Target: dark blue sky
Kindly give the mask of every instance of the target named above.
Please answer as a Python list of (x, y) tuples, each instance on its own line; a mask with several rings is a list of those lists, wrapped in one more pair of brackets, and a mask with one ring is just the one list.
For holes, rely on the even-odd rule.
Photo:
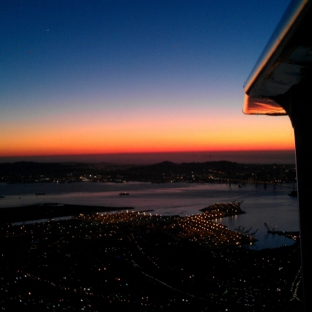
[[(256, 119), (242, 114), (244, 83), (288, 5), (289, 0), (263, 1), (250, 0), (196, 1), (123, 1), (39, 0), (19, 1), (12, 0), (0, 2), (0, 101), (1, 105), (0, 132), (7, 138), (0, 143), (0, 156), (51, 154), (173, 151), (248, 148), (247, 144), (252, 136), (261, 149), (274, 147), (281, 148), (292, 146), (292, 130), (287, 117), (280, 119), (278, 126), (269, 118)], [(247, 128), (250, 135), (243, 139)]]

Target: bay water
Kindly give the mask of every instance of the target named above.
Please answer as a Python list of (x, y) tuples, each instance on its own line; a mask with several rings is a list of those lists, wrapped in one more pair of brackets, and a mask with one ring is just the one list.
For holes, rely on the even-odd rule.
[[(10, 184), (0, 183), (0, 208), (26, 206), (32, 204), (50, 203), (73, 204), (99, 206), (99, 212), (101, 212), (100, 207), (123, 207), (139, 211), (148, 210), (153, 214), (165, 215), (178, 215), (183, 216), (200, 213), (201, 209), (218, 202), (227, 203), (225, 202), (242, 201), (241, 208), (247, 213), (236, 216), (216, 220), (232, 230), (239, 228), (254, 234), (257, 240), (251, 248), (255, 249), (274, 248), (294, 244), (293, 240), (282, 235), (272, 234), (267, 233), (265, 223), (271, 228), (282, 231), (299, 231), (299, 216), (297, 199), (288, 195), (293, 185), (260, 185), (248, 184), (240, 187), (235, 184), (183, 183), (161, 183), (161, 184), (142, 182), (112, 183), (84, 182), (75, 182), (73, 183), (43, 183), (21, 184)], [(123, 192), (127, 192), (129, 195), (119, 196)], [(35, 195), (41, 192), (45, 195)]]

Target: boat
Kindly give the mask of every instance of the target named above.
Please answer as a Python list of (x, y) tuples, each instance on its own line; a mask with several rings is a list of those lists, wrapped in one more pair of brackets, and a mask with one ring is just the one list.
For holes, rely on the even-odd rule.
[(129, 193), (127, 192), (120, 192), (119, 195), (121, 196), (125, 195), (129, 195)]
[(43, 192), (36, 192), (35, 195), (45, 195), (45, 193)]

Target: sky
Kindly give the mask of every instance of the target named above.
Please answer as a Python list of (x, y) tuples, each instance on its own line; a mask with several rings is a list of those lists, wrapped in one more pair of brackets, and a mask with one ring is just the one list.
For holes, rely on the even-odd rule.
[(81, 155), (98, 154), (118, 155), (186, 152), (190, 154), (244, 151), (294, 151), (294, 135), (289, 117), (251, 116), (243, 114), (244, 85), (252, 69), (291, 0), (274, 0), (274, 7), (271, 0), (188, 0), (102, 0), (31, 0), (23, 1), (12, 0), (0, 2), (0, 160), (46, 156)]

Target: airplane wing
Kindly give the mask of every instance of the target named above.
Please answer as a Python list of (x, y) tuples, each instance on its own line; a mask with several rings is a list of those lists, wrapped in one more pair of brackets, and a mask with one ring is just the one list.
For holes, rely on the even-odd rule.
[(312, 26), (312, 3), (308, 0), (296, 0), (291, 2), (289, 6), (268, 43), (248, 78), (244, 86), (245, 97), (243, 111), (246, 114), (281, 115), (289, 115), (291, 109), (284, 99), (294, 88), (295, 85), (300, 85), (311, 72), (312, 58), (312, 36), (311, 32)]
[(311, 276), (312, 253), (310, 251), (312, 236), (310, 221), (311, 201), (311, 192), (310, 183), (312, 175), (312, 168), (311, 164), (312, 154), (311, 141), (312, 125), (311, 121), (312, 115), (312, 27), (312, 0), (293, 0), (290, 4), (268, 44), (244, 85), (245, 98), (243, 110), (244, 114), (281, 115), (289, 115), (294, 130), (296, 163), (298, 204), (299, 210), (300, 241), (303, 295), (304, 312), (312, 312), (312, 300), (310, 300)]

